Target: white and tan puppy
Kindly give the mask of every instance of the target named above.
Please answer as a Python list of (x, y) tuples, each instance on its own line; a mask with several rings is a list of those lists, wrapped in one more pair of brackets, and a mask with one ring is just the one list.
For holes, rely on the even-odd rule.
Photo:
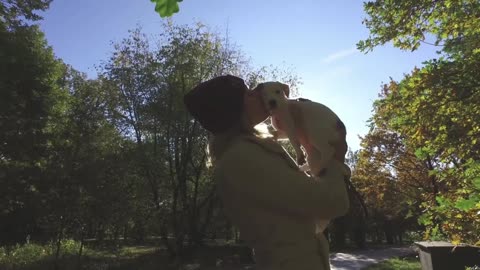
[[(321, 176), (328, 168), (332, 162), (341, 162), (334, 158), (335, 150), (340, 147), (346, 153), (347, 149), (346, 138), (346, 129), (344, 124), (334, 112), (323, 104), (304, 99), (289, 100), (289, 89), (288, 85), (277, 82), (265, 82), (257, 86), (253, 91), (260, 91), (266, 107), (269, 111), (271, 116), (272, 125), (275, 129), (274, 136), (280, 139), (288, 137), (295, 150), (298, 164), (303, 171), (309, 171), (314, 176)], [(324, 230), (328, 224), (329, 220), (319, 220), (317, 223), (317, 232)], [(350, 179), (350, 169), (343, 161), (345, 177)], [(306, 153), (306, 164), (304, 152), (301, 149), (302, 145)]]
[[(297, 161), (301, 166), (305, 159), (304, 152), (302, 151), (301, 146), (305, 149), (307, 166), (303, 166), (304, 170), (309, 170), (312, 175), (317, 176), (322, 175), (329, 166), (331, 162), (339, 162), (334, 157), (336, 147), (341, 146), (346, 154), (347, 149), (346, 138), (346, 129), (344, 124), (334, 112), (325, 105), (305, 99), (288, 99), (289, 95), (289, 89), (288, 85), (277, 82), (267, 82), (258, 85), (253, 91), (260, 91), (266, 106), (271, 114), (272, 125), (276, 130), (275, 134), (279, 139), (288, 138), (295, 150), (297, 157)], [(346, 168), (346, 174), (350, 174), (349, 169)]]

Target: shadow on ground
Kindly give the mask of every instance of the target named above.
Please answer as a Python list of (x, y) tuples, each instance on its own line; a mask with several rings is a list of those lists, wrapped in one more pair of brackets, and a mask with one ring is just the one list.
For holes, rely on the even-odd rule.
[[(251, 252), (248, 248), (238, 245), (221, 246), (211, 246), (200, 249), (196, 254), (194, 258), (186, 258), (180, 263), (176, 263), (169, 258), (165, 250), (152, 246), (137, 246), (123, 249), (122, 252), (99, 251), (93, 256), (83, 256), (80, 261), (77, 256), (65, 257), (58, 261), (56, 269), (61, 270), (174, 270), (182, 269), (183, 270), (255, 270)], [(393, 257), (402, 257), (412, 255), (415, 251), (409, 247), (389, 247), (391, 248), (371, 249), (356, 251), (348, 251), (333, 253), (330, 255), (332, 270), (349, 270), (360, 269)], [(55, 269), (55, 262), (51, 259), (46, 259), (30, 265), (9, 267), (7, 266), (0, 266), (2, 270), (47, 270)]]
[(338, 252), (330, 255), (331, 270), (347, 270), (362, 269), (370, 265), (375, 264), (388, 259), (395, 257), (403, 257), (415, 255), (416, 251), (410, 247), (407, 246), (403, 247), (392, 247), (380, 249), (368, 249), (356, 251), (352, 251), (347, 253)]

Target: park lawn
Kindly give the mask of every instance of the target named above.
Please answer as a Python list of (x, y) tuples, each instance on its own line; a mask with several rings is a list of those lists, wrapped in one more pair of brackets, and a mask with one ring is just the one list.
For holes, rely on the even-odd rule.
[(415, 257), (406, 257), (404, 258), (395, 258), (389, 259), (377, 264), (368, 267), (363, 269), (364, 270), (421, 270), (421, 265), (419, 259)]
[[(86, 248), (80, 262), (76, 253), (79, 246), (73, 241), (66, 241), (63, 254), (58, 262), (58, 269), (69, 270), (98, 270), (102, 269), (121, 270), (137, 269), (142, 270), (156, 270), (160, 267), (165, 270), (176, 269), (167, 255), (165, 249), (152, 243), (143, 245), (128, 245), (115, 249), (106, 247)], [(218, 245), (216, 246), (206, 246), (199, 249), (194, 257), (183, 261), (181, 265), (191, 264), (191, 266), (201, 264), (200, 270), (222, 269), (227, 270), (240, 270), (252, 265), (250, 254), (244, 247), (235, 245)], [(0, 248), (0, 270), (49, 270), (54, 268), (51, 246), (42, 246), (34, 244), (21, 245), (7, 253), (5, 249)], [(394, 258), (366, 268), (363, 270), (421, 270), (418, 258), (412, 257), (405, 258)]]
[[(141, 265), (143, 269), (151, 269), (143, 267), (146, 262), (165, 263), (166, 258), (160, 254), (158, 247), (152, 246), (127, 246), (115, 250), (106, 248), (98, 249), (85, 248), (84, 253), (80, 261), (76, 250), (68, 249), (64, 249), (57, 263), (58, 269), (71, 270), (76, 270), (80, 269), (84, 270), (113, 269), (129, 269), (123, 266), (131, 267), (137, 265)], [(26, 244), (19, 246), (7, 253), (5, 248), (0, 248), (0, 269), (5, 270), (42, 270), (53, 269), (55, 264), (51, 245)]]
[[(129, 270), (133, 269), (146, 270), (156, 270), (160, 268), (166, 270), (179, 269), (173, 265), (167, 254), (165, 249), (155, 245), (132, 245), (122, 247), (117, 249), (105, 248), (85, 248), (84, 253), (80, 261), (76, 252), (77, 245), (74, 249), (65, 248), (57, 263), (58, 269), (67, 270), (98, 270), (102, 269), (117, 270)], [(52, 255), (51, 245), (26, 244), (17, 246), (14, 250), (7, 252), (5, 248), (0, 248), (0, 269), (5, 270), (46, 270), (54, 269), (55, 264)], [(248, 254), (244, 254), (246, 249), (235, 245), (225, 245), (221, 246), (204, 247), (200, 249), (194, 258), (183, 261), (180, 264), (184, 266), (188, 264), (199, 264), (202, 266), (199, 270), (219, 269), (216, 267), (218, 266), (226, 270), (237, 270), (244, 269), (244, 266), (249, 265), (249, 261)]]

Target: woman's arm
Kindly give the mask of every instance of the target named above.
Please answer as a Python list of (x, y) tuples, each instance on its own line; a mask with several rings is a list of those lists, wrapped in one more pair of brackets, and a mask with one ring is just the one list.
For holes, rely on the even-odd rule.
[(348, 211), (349, 203), (347, 192), (343, 179), (342, 167), (336, 163), (319, 179), (313, 179), (303, 173), (288, 166), (284, 158), (279, 154), (271, 152), (252, 142), (245, 140), (236, 141), (225, 154), (219, 164), (219, 172), (224, 182), (224, 187), (242, 196), (246, 199), (252, 200), (266, 207), (291, 214), (312, 218), (319, 218), (330, 219), (343, 215)]

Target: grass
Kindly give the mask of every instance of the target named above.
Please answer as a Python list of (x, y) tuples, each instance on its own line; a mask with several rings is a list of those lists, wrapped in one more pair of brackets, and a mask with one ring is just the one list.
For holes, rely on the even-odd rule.
[[(55, 263), (62, 270), (129, 270), (133, 269), (146, 270), (157, 270), (160, 268), (164, 270), (174, 270), (178, 269), (173, 261), (168, 258), (166, 250), (154, 244), (138, 245), (131, 245), (118, 248), (106, 247), (101, 248), (85, 247), (81, 259), (78, 256), (79, 243), (72, 240), (67, 240), (62, 243), (62, 251), (58, 260), (55, 262), (54, 256), (55, 246), (51, 243), (43, 245), (32, 243), (7, 247), (0, 247), (0, 270), (49, 270), (54, 269)], [(216, 264), (221, 263), (221, 269), (236, 270), (244, 269), (243, 266), (249, 264), (249, 255), (244, 251), (248, 250), (241, 246), (231, 245), (224, 245), (220, 246), (215, 246), (205, 247), (199, 250), (194, 258), (182, 260), (181, 264), (200, 264), (202, 267), (198, 270), (205, 270), (218, 269)]]
[(132, 266), (132, 262), (139, 264), (146, 260), (142, 257), (149, 256), (148, 260), (158, 261), (158, 259), (162, 257), (157, 255), (158, 251), (158, 247), (152, 246), (131, 246), (115, 249), (109, 248), (95, 249), (84, 247), (82, 258), (78, 258), (78, 251), (80, 246), (79, 242), (71, 240), (62, 241), (62, 248), (58, 259), (55, 263), (55, 245), (52, 243), (41, 245), (34, 243), (13, 246), (6, 248), (0, 246), (0, 269), (5, 270), (37, 270), (52, 269), (56, 263), (59, 269), (70, 270), (89, 270), (112, 269), (138, 269), (136, 268), (122, 268), (121, 265), (128, 265)]
[(419, 259), (415, 257), (406, 257), (404, 258), (393, 258), (382, 262), (378, 264), (373, 265), (363, 269), (364, 270), (421, 270), (421, 265)]
[[(110, 246), (98, 247), (94, 249), (92, 245), (85, 247), (83, 256), (80, 261), (77, 254), (80, 243), (71, 240), (65, 240), (62, 244), (62, 252), (57, 263), (58, 269), (67, 270), (129, 270), (133, 269), (144, 270), (169, 270), (177, 269), (168, 258), (166, 251), (154, 243), (142, 245), (132, 245), (116, 248)], [(0, 247), (0, 269), (5, 270), (51, 270), (55, 264), (54, 257), (54, 248), (53, 244), (41, 245), (32, 243), (24, 245), (18, 245), (7, 248)], [(245, 269), (245, 266), (252, 265), (251, 254), (244, 246), (222, 244), (209, 246), (200, 249), (193, 258), (182, 260), (181, 265), (192, 264), (202, 265), (198, 270), (212, 270), (216, 269), (233, 270)], [(411, 257), (391, 259), (366, 268), (363, 270), (421, 270), (419, 258)]]

